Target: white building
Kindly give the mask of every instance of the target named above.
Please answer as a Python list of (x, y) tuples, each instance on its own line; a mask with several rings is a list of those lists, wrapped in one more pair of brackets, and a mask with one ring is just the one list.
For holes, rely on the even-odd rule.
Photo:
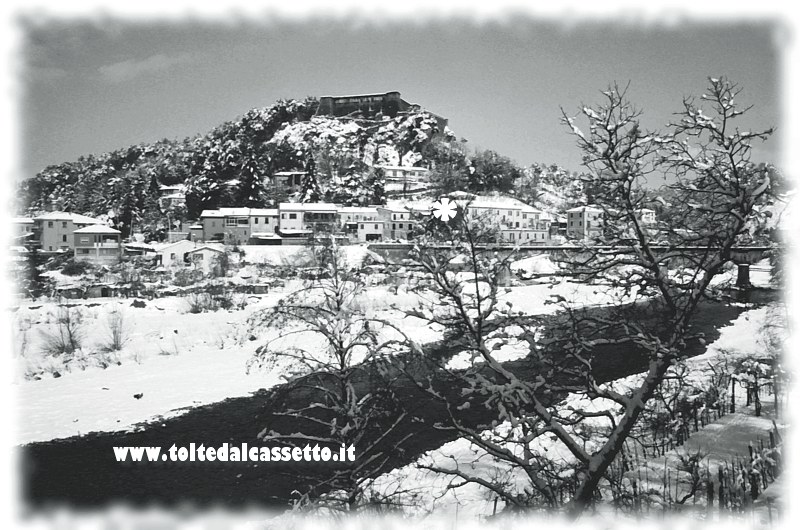
[(214, 274), (216, 275), (221, 273), (219, 269), (219, 261), (224, 254), (224, 250), (212, 246), (204, 245), (193, 249), (187, 252), (187, 259), (194, 269), (202, 271), (204, 275)]
[(474, 196), (466, 195), (462, 198), (455, 200), (462, 208), (466, 208), (468, 215), (474, 218), (482, 219), (488, 225), (493, 226), (499, 229), (502, 241), (515, 244), (547, 244), (550, 239), (550, 227), (552, 220), (549, 215), (514, 198), (496, 195), (490, 196)]
[(430, 170), (424, 167), (408, 166), (398, 166), (382, 165), (377, 167), (383, 169), (386, 183), (384, 188), (388, 191), (410, 191), (419, 190), (427, 188), (430, 182)]
[(383, 228), (383, 238), (389, 240), (407, 240), (416, 223), (412, 218), (412, 212), (408, 207), (392, 204), (388, 204), (385, 206), (381, 206), (377, 208), (380, 218), (384, 221)]
[(205, 210), (200, 214), (200, 219), (203, 229), (202, 239), (206, 241), (220, 241), (230, 244), (247, 244), (254, 237), (274, 234), (278, 228), (278, 209), (268, 209), (228, 207), (214, 210)]
[(651, 225), (656, 224), (656, 213), (654, 210), (647, 208), (642, 208), (636, 211), (642, 224), (647, 225)]
[(185, 190), (185, 186), (181, 184), (176, 185), (161, 185), (159, 188), (161, 194), (158, 201), (160, 209), (165, 210), (172, 206), (181, 206), (185, 205), (186, 199)]
[(361, 237), (360, 230), (364, 230), (359, 227), (359, 224), (365, 221), (374, 221), (379, 219), (379, 214), (376, 206), (366, 207), (348, 206), (338, 208), (338, 213), (339, 223), (343, 231), (352, 237), (356, 237), (360, 241), (365, 241)]
[(187, 240), (182, 240), (156, 249), (156, 253), (160, 258), (161, 265), (168, 269), (184, 267), (189, 264), (187, 257), (187, 253), (202, 245), (193, 241)]
[(363, 220), (357, 224), (357, 238), (359, 242), (363, 242), (382, 241), (385, 230), (386, 221), (382, 219), (375, 219), (371, 220)]
[(279, 216), (279, 235), (288, 236), (297, 236), (309, 234), (316, 232), (326, 232), (330, 233), (338, 231), (338, 209), (336, 205), (329, 203), (280, 203), (278, 208)]

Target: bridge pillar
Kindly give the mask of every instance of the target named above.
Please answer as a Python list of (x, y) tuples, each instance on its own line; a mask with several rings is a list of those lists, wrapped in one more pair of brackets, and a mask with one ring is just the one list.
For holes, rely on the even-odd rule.
[(736, 287), (743, 288), (748, 288), (752, 287), (750, 280), (749, 274), (750, 270), (750, 264), (746, 263), (740, 263), (736, 265), (738, 267), (737, 274)]

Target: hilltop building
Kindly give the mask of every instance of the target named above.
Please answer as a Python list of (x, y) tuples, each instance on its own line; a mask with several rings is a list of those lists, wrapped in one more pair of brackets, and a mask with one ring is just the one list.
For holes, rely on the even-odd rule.
[[(391, 91), (384, 93), (379, 93), (339, 96), (323, 96), (319, 98), (319, 106), (316, 114), (339, 117), (374, 118), (381, 116), (395, 117), (399, 114), (418, 112), (423, 110), (419, 105), (410, 103), (402, 99), (400, 92), (396, 91)], [(436, 118), (439, 132), (443, 132), (448, 123), (447, 119), (427, 111)]]

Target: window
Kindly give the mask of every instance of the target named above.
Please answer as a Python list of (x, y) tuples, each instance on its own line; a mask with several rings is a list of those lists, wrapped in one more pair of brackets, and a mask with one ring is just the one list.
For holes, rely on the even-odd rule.
[(259, 224), (259, 219), (260, 218), (256, 217), (254, 219), (254, 224)]
[(82, 237), (84, 236), (80, 237), (80, 242), (83, 243), (88, 243), (90, 242), (88, 237)]
[(400, 223), (399, 225), (399, 229), (403, 229), (404, 228), (403, 223)]
[(62, 237), (62, 242), (66, 242), (67, 241), (67, 237), (66, 234), (63, 234)]
[(171, 253), (170, 255), (170, 259), (173, 260), (177, 259), (176, 258), (176, 254), (175, 253)]
[(289, 219), (297, 219), (297, 214), (295, 213), (290, 213), (289, 215)]
[(281, 215), (281, 219), (286, 219), (286, 214), (284, 213), (282, 214)]
[(66, 221), (62, 221), (62, 228), (67, 228), (67, 223)]
[(365, 225), (364, 224), (360, 224), (360, 229), (362, 229), (362, 231), (365, 227)]
[(392, 223), (392, 230), (395, 230), (396, 228), (396, 227), (395, 223)]
[(378, 224), (375, 224), (374, 227), (377, 231), (378, 228)]
[[(53, 221), (48, 221), (48, 228), (53, 228), (54, 226), (54, 225)], [(49, 249), (52, 250), (52, 249), (53, 248)]]

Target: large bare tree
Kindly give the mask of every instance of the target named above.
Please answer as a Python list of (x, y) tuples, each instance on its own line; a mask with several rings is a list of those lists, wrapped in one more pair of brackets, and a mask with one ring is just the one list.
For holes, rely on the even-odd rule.
[[(562, 506), (570, 517), (579, 517), (617, 478), (609, 472), (654, 396), (666, 392), (676, 364), (686, 357), (690, 343), (703, 340), (694, 323), (715, 279), (733, 259), (735, 246), (756, 239), (759, 217), (771, 199), (776, 173), (773, 167), (751, 161), (753, 143), (768, 139), (772, 129), (756, 132), (740, 130), (736, 121), (747, 111), (738, 105), (739, 88), (725, 79), (710, 79), (709, 91), (697, 100), (688, 99), (664, 132), (647, 132), (640, 124), (641, 113), (626, 98), (625, 89), (614, 86), (603, 92), (600, 105), (582, 107), (575, 118), (564, 113), (563, 119), (584, 155), (587, 183), (602, 214), (602, 225), (563, 261), (579, 280), (593, 285), (605, 302), (598, 308), (555, 299), (564, 309), (543, 329), (503, 301), (502, 277), (508, 258), (495, 255), (475, 236), (476, 228), (465, 215), (456, 219), (459, 238), (450, 249), (422, 239), (417, 250), (417, 263), (428, 273), (429, 302), (412, 313), (456, 332), (459, 347), (474, 360), (467, 370), (454, 370), (441, 361), (440, 365), (461, 391), (454, 393), (428, 379), (417, 381), (419, 387), (446, 404), (449, 417), (433, 427), (452, 430), (498, 462), (527, 478), (523, 486), (508, 474), (488, 479), (467, 465), (428, 465), (432, 470), (454, 476), (454, 486), (477, 482), (513, 506)], [(513, 338), (527, 342), (530, 352), (525, 364), (501, 363), (496, 353)], [(623, 385), (601, 384), (605, 364), (615, 359), (640, 376)], [(660, 195), (651, 194), (643, 184), (651, 178), (666, 179)], [(661, 211), (661, 219), (655, 224), (644, 221), (644, 208)], [(554, 459), (545, 449), (544, 439), (555, 440), (560, 458)], [(489, 409), (494, 420), (476, 425), (474, 418)]]

